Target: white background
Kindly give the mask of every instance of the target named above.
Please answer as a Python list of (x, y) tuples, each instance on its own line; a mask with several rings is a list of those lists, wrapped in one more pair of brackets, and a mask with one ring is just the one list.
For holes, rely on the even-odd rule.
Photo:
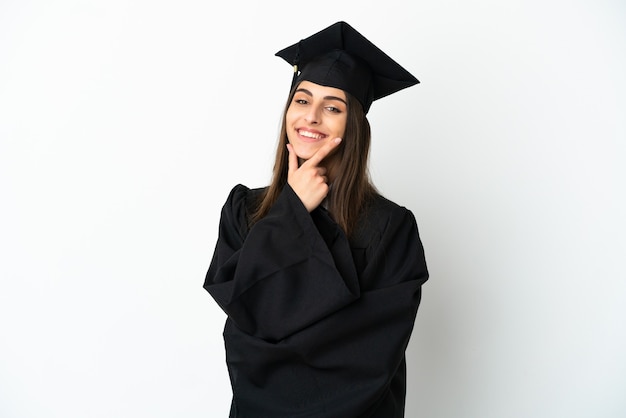
[(201, 286), (214, 246), (221, 205), (236, 182), (259, 187), (269, 180), (280, 115), (291, 79), (291, 68), (273, 53), (341, 19), (349, 22), (418, 77), (423, 83), (374, 103), (369, 115), (373, 127), (372, 176), (385, 195), (415, 212), (431, 270), (408, 353), (409, 371), (407, 417), (450, 418), (614, 418), (626, 416), (626, 4), (621, 1), (497, 0), (304, 2), (96, 0), (4, 0), (0, 1), (0, 417), (226, 417), (231, 397), (221, 337), (224, 315)]

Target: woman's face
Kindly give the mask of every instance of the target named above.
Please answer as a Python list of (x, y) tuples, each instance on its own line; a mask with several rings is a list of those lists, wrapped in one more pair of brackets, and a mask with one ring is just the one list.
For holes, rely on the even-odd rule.
[(292, 101), (287, 110), (286, 117), (286, 129), (288, 140), (297, 156), (302, 159), (307, 160), (312, 156), (326, 143), (338, 137), (343, 138), (346, 126), (347, 116), (346, 94), (340, 89), (323, 86), (307, 81), (302, 81), (298, 87)]

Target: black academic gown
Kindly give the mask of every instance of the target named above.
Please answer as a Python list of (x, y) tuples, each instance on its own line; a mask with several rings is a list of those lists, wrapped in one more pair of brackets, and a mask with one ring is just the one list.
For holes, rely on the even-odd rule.
[(248, 229), (247, 212), (261, 190), (238, 185), (232, 190), (222, 210), (217, 245), (203, 286), (227, 314), (224, 336), (227, 362), (233, 393), (230, 417), (261, 418), (331, 417), (336, 418), (368, 417), (391, 418), (404, 416), (406, 377), (405, 351), (412, 331), (421, 295), (421, 285), (429, 278), (415, 219), (410, 211), (380, 196), (367, 205), (350, 241), (322, 206), (309, 213), (290, 186), (286, 185), (268, 215)]

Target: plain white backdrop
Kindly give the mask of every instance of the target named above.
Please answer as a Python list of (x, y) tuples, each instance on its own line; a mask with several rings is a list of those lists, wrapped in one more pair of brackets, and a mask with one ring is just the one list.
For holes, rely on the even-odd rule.
[(273, 53), (339, 20), (346, 20), (418, 77), (421, 84), (374, 103), (369, 115), (373, 130), (371, 173), (382, 193), (416, 213), (430, 272), (408, 353), (409, 372), (407, 418), (616, 418), (626, 416), (626, 121), (626, 7), (622, 1), (492, 0), (303, 2), (95, 0), (1, 0), (0, 15), (0, 416), (4, 418), (165, 417), (226, 417), (231, 399), (221, 336), (225, 316), (201, 287), (216, 239), (219, 212), (229, 190), (237, 183), (260, 187), (269, 180), (279, 121), (291, 78), (291, 68)]

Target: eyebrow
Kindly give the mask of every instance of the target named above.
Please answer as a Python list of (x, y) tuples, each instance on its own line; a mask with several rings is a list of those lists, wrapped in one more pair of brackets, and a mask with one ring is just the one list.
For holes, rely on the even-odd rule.
[[(324, 100), (335, 100), (343, 102), (347, 107), (347, 103), (346, 100), (336, 96), (326, 96), (325, 95)], [(296, 90), (296, 93), (301, 92), (302, 92), (312, 97), (313, 97), (313, 95), (309, 90), (302, 88), (300, 88)]]

